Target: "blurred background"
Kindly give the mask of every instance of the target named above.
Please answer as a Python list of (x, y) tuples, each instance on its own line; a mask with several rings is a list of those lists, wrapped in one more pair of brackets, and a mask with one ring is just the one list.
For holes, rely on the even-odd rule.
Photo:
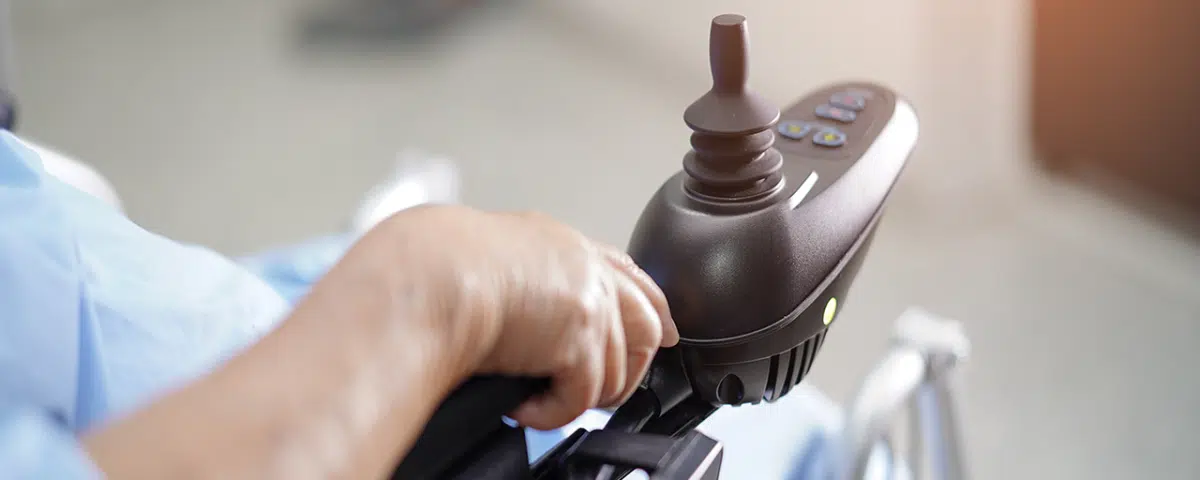
[(752, 87), (782, 105), (829, 82), (856, 78), (881, 82), (909, 96), (922, 118), (922, 139), (842, 317), (812, 374), (814, 384), (843, 401), (885, 349), (893, 320), (907, 305), (919, 305), (964, 322), (975, 349), (959, 383), (970, 468), (976, 478), (1200, 479), (1194, 434), (1200, 431), (1200, 377), (1189, 367), (1200, 363), (1200, 147), (1188, 128), (1200, 122), (1200, 61), (1195, 6), (1184, 2), (1109, 2), (1101, 9), (1081, 0), (722, 1), (646, 2), (603, 0), (553, 1), (25, 0), (13, 5), (15, 55), (11, 86), (21, 103), (20, 133), (92, 164), (115, 184), (131, 217), (150, 230), (235, 255), (342, 229), (367, 189), (388, 175), (397, 152), (413, 148), (449, 157), (464, 169), (464, 202), (487, 209), (540, 209), (600, 239), (623, 246), (646, 199), (679, 165), (689, 143), (682, 109), (708, 89), (707, 42), (709, 20), (719, 13), (744, 13), (752, 31)]

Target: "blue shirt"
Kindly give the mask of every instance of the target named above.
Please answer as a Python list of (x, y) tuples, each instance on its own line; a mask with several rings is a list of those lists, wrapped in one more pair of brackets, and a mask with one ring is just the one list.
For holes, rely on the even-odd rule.
[(161, 392), (206, 372), (211, 366), (268, 332), (289, 308), (286, 299), (261, 278), (227, 258), (203, 248), (180, 244), (142, 229), (106, 203), (62, 183), (45, 172), (37, 155), (8, 132), (0, 133), (0, 468), (7, 478), (83, 478), (99, 476), (75, 440), (77, 434), (106, 419), (138, 407)]

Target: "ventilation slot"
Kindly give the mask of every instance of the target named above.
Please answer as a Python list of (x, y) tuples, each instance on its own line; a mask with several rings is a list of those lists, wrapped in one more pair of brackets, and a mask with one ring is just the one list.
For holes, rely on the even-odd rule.
[(811, 345), (805, 360), (805, 368), (802, 375), (807, 375), (812, 366), (815, 362), (815, 358), (824, 339), (824, 332), (818, 334), (813, 338), (806, 342), (806, 344)]
[(776, 399), (775, 392), (777, 391), (779, 384), (778, 373), (779, 359), (779, 355), (775, 355), (770, 358), (766, 389), (764, 393), (763, 398), (769, 401)]
[(808, 359), (810, 356), (811, 344), (813, 343), (809, 340), (804, 342), (799, 348), (803, 348), (799, 355), (800, 366), (795, 373), (795, 377), (791, 379), (791, 383), (798, 384), (804, 377), (805, 372), (807, 368)]
[(783, 382), (783, 388), (780, 396), (786, 395), (794, 384), (791, 380), (796, 370), (797, 348), (795, 347), (788, 352), (788, 364), (786, 372), (786, 376), (781, 379)]

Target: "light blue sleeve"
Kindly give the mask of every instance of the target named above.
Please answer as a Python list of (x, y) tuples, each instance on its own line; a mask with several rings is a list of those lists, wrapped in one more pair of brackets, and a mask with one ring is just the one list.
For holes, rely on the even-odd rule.
[(202, 247), (184, 244), (145, 230), (105, 202), (73, 188), (47, 173), (38, 155), (12, 134), (0, 131), (0, 478), (72, 479), (99, 477), (76, 437), (113, 418), (143, 406), (162, 393), (198, 377), (272, 329), (287, 312), (287, 303), (267, 283), (225, 256)]
[(73, 433), (41, 409), (30, 407), (8, 406), (0, 414), (0, 466), (5, 478), (22, 479), (98, 479), (104, 477), (94, 466), (87, 454), (80, 448)]
[(84, 295), (72, 241), (63, 234), (62, 214), (48, 197), (40, 167), (35, 156), (21, 147), (6, 132), (0, 140), (0, 470), (5, 478), (51, 478), (60, 479), (97, 478), (101, 476), (76, 441), (75, 426), (88, 422), (98, 404), (80, 407), (79, 397), (90, 395), (92, 378), (80, 372), (79, 364), (93, 353), (81, 347), (88, 333), (81, 326), (87, 315), (82, 312)]
[(239, 260), (241, 265), (249, 271), (261, 278), (292, 306), (308, 292), (315, 282), (339, 261), (345, 252), (357, 238), (350, 234), (333, 234), (265, 251)]

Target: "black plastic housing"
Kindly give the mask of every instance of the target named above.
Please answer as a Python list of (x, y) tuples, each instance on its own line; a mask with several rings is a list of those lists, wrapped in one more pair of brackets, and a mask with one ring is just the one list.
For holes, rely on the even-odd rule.
[(839, 92), (857, 92), (870, 100), (853, 125), (837, 127), (848, 133), (846, 145), (838, 149), (825, 149), (806, 142), (782, 143), (774, 146), (784, 157), (781, 186), (768, 194), (743, 200), (709, 198), (688, 188), (689, 176), (683, 171), (665, 182), (648, 203), (634, 230), (628, 250), (634, 259), (664, 290), (682, 338), (679, 348), (690, 383), (698, 395), (717, 404), (755, 403), (778, 399), (805, 376), (821, 346), (828, 326), (824, 313), (832, 297), (841, 305), (865, 256), (884, 205), (917, 141), (917, 119), (910, 106), (888, 89), (874, 84), (846, 83), (827, 87), (785, 109), (781, 121), (802, 120), (821, 125), (822, 119), (812, 117), (813, 108)]

